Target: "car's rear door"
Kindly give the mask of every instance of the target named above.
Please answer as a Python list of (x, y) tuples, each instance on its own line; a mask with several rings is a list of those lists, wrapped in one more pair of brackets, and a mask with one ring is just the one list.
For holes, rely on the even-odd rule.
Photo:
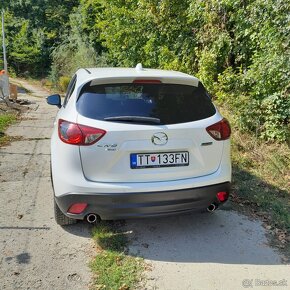
[(122, 83), (92, 86), (88, 84), (83, 89), (77, 102), (78, 117), (76, 122), (107, 131), (104, 137), (96, 143), (90, 146), (80, 146), (80, 153), (84, 175), (88, 180), (102, 182), (143, 182), (176, 180), (207, 175), (216, 171), (220, 163), (223, 147), (223, 142), (216, 141), (206, 132), (206, 127), (217, 121), (220, 117), (201, 84), (197, 87), (185, 85), (147, 83), (129, 84)]

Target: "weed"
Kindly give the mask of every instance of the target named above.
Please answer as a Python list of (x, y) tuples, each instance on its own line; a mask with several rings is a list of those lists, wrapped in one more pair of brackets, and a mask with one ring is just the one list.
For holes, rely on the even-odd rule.
[(0, 132), (3, 133), (6, 128), (16, 120), (16, 116), (13, 114), (2, 114), (4, 115), (0, 115)]
[(95, 274), (94, 289), (112, 289), (121, 290), (133, 289), (140, 279), (144, 266), (142, 259), (127, 255), (126, 253), (127, 238), (126, 233), (122, 232), (119, 227), (114, 223), (108, 224), (110, 223), (101, 222), (98, 226), (93, 229), (93, 237), (99, 248), (99, 252), (91, 264), (91, 269)]
[(10, 125), (16, 121), (16, 115), (14, 114), (4, 114), (0, 115), (0, 146), (3, 146), (7, 144), (11, 141), (11, 137), (7, 136), (4, 132), (8, 127)]
[[(278, 247), (284, 250), (286, 254), (290, 255), (290, 147), (285, 143), (269, 142), (265, 142), (253, 135), (239, 131), (237, 127), (233, 126), (231, 139), (232, 145), (233, 185), (232, 198), (234, 208), (243, 212), (248, 213), (260, 218), (271, 230), (269, 232), (273, 240), (272, 243), (278, 245)], [(234, 124), (232, 120), (236, 117), (223, 107), (222, 114), (229, 119), (230, 123)], [(287, 238), (283, 239), (279, 238), (278, 232), (285, 232)]]
[(116, 229), (118, 228), (103, 222), (93, 229), (93, 236), (94, 238), (97, 242), (99, 247), (104, 250), (114, 251), (119, 252), (123, 252), (127, 243), (127, 239), (124, 233), (121, 232)]

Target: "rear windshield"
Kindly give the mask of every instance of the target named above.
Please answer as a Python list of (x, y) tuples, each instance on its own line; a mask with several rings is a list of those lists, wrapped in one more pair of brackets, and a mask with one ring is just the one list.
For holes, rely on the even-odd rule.
[(77, 101), (77, 111), (82, 115), (86, 117), (99, 120), (137, 122), (142, 123), (142, 120), (148, 119), (150, 124), (150, 118), (159, 120), (161, 124), (173, 124), (182, 123), (200, 120), (214, 115), (216, 111), (211, 101), (209, 96), (200, 81), (198, 87), (186, 85), (172, 84), (136, 84), (132, 83), (93, 85), (89, 83), (84, 86)]

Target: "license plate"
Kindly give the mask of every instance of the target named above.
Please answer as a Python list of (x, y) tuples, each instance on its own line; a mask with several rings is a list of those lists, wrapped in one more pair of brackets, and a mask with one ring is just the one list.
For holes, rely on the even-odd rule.
[(161, 167), (167, 167), (188, 166), (189, 164), (189, 153), (187, 152), (167, 152), (165, 153), (147, 153), (131, 154), (130, 157), (130, 164), (132, 169), (148, 168)]

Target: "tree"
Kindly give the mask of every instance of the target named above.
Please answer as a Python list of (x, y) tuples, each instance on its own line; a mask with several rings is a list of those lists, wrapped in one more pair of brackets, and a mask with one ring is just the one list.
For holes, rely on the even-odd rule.
[(6, 11), (6, 25), (8, 44), (8, 60), (13, 66), (17, 73), (22, 73), (26, 70), (35, 75), (40, 75), (47, 74), (51, 63), (51, 53), (54, 47), (58, 45), (62, 40), (63, 33), (69, 29), (69, 18), (75, 7), (79, 4), (79, 0), (65, 0), (60, 2), (55, 0), (16, 0), (7, 2), (4, 7)]

